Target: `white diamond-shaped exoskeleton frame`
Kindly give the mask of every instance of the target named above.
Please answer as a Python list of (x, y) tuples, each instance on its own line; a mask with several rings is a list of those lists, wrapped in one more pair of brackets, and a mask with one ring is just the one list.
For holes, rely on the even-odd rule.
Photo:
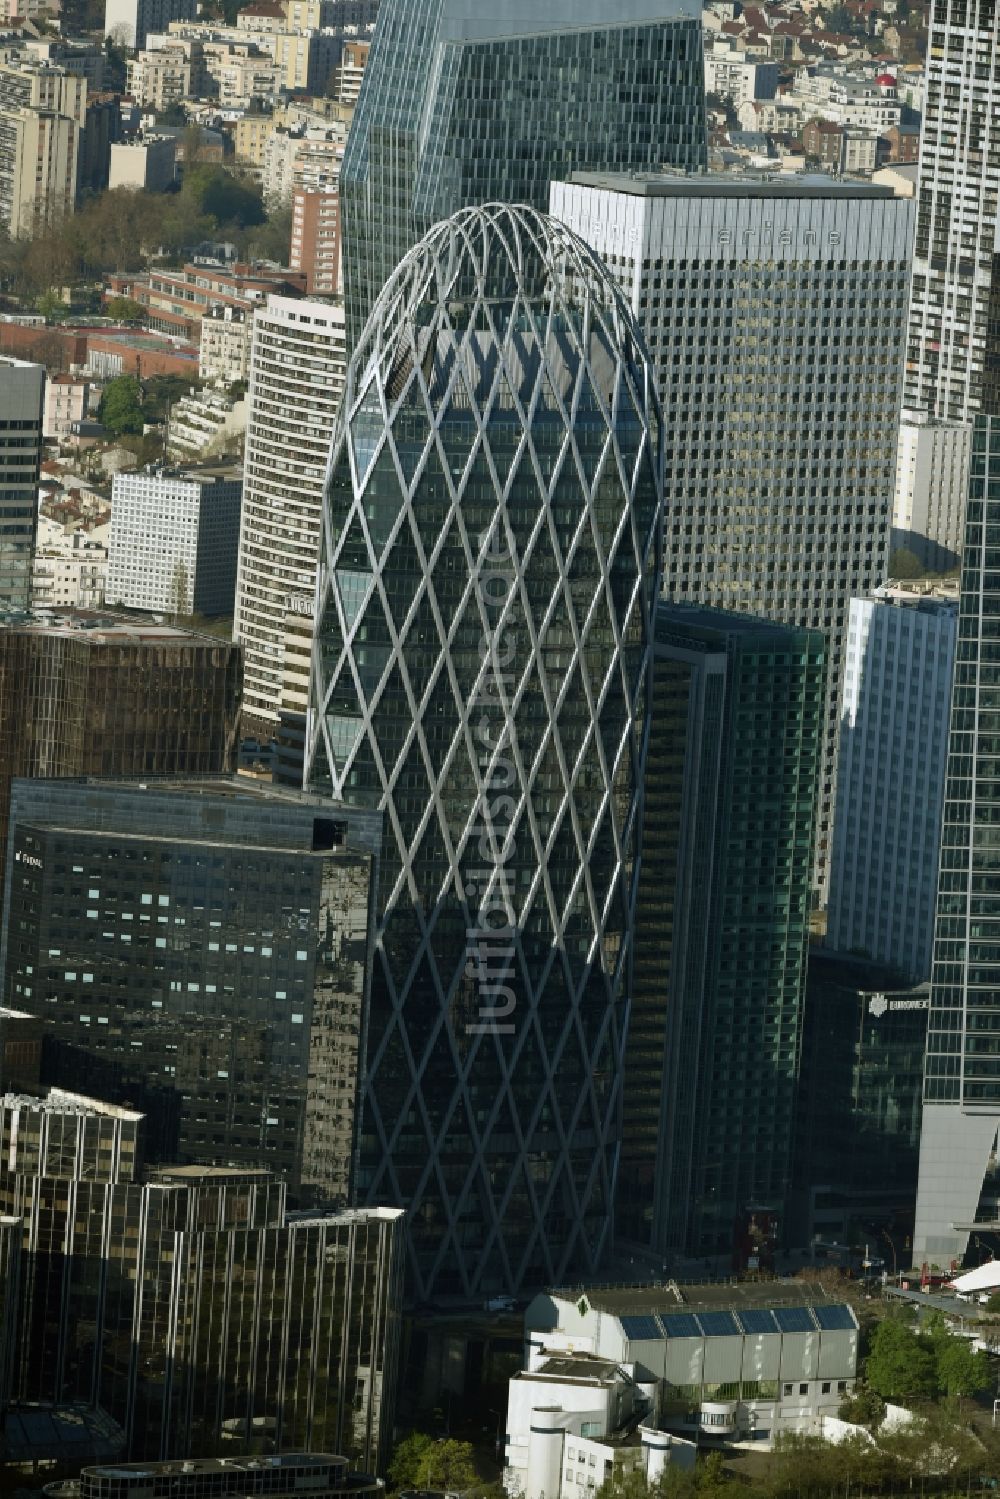
[(619, 1141), (654, 608), (662, 554), (662, 430), (652, 367), (630, 309), (597, 257), (565, 227), (530, 208), (491, 206), (466, 210), (437, 226), (408, 255), (382, 293), (352, 360), (331, 456), (324, 518), (308, 737), (309, 784), (349, 803), (381, 807), (384, 817), (370, 989), (363, 1035), (354, 1197), (408, 1207), (411, 1287), (417, 1297), (513, 1292), (595, 1270), (608, 1241)]

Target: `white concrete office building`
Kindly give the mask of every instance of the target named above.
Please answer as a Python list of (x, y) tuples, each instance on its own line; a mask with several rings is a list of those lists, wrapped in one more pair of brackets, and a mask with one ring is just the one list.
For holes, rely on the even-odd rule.
[(148, 470), (116, 475), (113, 482), (111, 524), (105, 593), (107, 604), (171, 615), (227, 615), (233, 610), (243, 480), (232, 470), (208, 469), (188, 472), (174, 469)]
[(657, 366), (667, 427), (666, 462), (665, 594), (674, 600), (697, 602), (825, 631), (830, 649), (816, 865), (823, 886), (829, 855), (840, 690), (849, 601), (884, 582), (892, 508), (914, 205), (877, 186), (810, 175), (790, 179), (713, 175), (633, 176), (577, 173), (571, 181), (551, 184), (550, 208), (603, 256), (638, 314)]
[(962, 421), (904, 413), (900, 426), (893, 518), (892, 547), (910, 549), (929, 571), (942, 572), (958, 568), (962, 550), (971, 429)]
[(519, 1372), (508, 1383), (504, 1484), (508, 1493), (521, 1499), (590, 1499), (605, 1483), (617, 1488), (628, 1474), (639, 1473), (652, 1484), (670, 1467), (690, 1471), (695, 1467), (697, 1445), (693, 1440), (655, 1428), (654, 1420), (657, 1402), (655, 1382), (639, 1383), (634, 1366), (591, 1354), (558, 1352), (551, 1356), (540, 1354), (529, 1369)]
[[(714, 1440), (770, 1442), (783, 1432), (818, 1433), (856, 1381), (859, 1334), (857, 1318), (848, 1304), (829, 1297), (822, 1287), (800, 1279), (754, 1284), (611, 1286), (538, 1295), (527, 1305), (524, 1321), (526, 1371), (536, 1372), (561, 1356), (595, 1357), (619, 1366), (635, 1385), (634, 1408), (644, 1399), (643, 1428), (697, 1439), (699, 1432)], [(526, 1396), (515, 1391), (525, 1374), (511, 1381), (508, 1410), (506, 1472), (526, 1468), (529, 1452), (518, 1411)], [(587, 1399), (562, 1397), (558, 1402), (565, 1411), (586, 1409)], [(550, 1403), (529, 1393), (526, 1401), (539, 1409)], [(599, 1424), (601, 1402), (591, 1395), (589, 1402)], [(564, 1420), (563, 1425), (575, 1436), (590, 1434)]]
[(844, 678), (826, 944), (839, 952), (862, 953), (916, 984), (930, 977), (958, 606), (956, 601), (896, 593), (851, 601)]
[(244, 716), (259, 734), (271, 735), (277, 727), (283, 684), (286, 615), (313, 616), (325, 476), (335, 417), (347, 375), (343, 302), (307, 300), (269, 296), (266, 306), (256, 311), (252, 336), (244, 472), (244, 495), (234, 636), (244, 649)]

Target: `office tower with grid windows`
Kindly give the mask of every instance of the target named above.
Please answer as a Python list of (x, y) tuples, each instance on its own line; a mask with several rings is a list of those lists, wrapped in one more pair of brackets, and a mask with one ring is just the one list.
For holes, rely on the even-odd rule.
[(0, 611), (25, 611), (30, 607), (33, 557), (37, 526), (37, 491), (41, 458), (45, 372), (43, 366), (5, 357), (0, 359)]
[(651, 369), (632, 314), (602, 265), (583, 242), (532, 208), (467, 209), (436, 227), (406, 258), (382, 294), (353, 357), (333, 450), (324, 522), (308, 742), (309, 788), (385, 814), (359, 1127), (358, 1200), (399, 1202), (409, 1209), (413, 1294), (478, 1296), (594, 1271), (609, 1240), (620, 1126), (653, 612), (659, 574), (661, 417)]
[(138, 1105), (146, 1112), (149, 1159), (246, 1167), (264, 1165), (282, 1173), (298, 1205), (344, 1205), (350, 1199), (359, 1052), (367, 968), (370, 889), (380, 836), (379, 817), (245, 779), (190, 777), (182, 780), (114, 781), (16, 780), (12, 796), (4, 984), (22, 1010), (44, 1019), (48, 1036), (45, 1080)]
[(808, 935), (814, 818), (822, 734), (825, 643), (820, 632), (781, 626), (760, 619), (661, 601), (656, 613), (651, 724), (646, 776), (632, 1004), (625, 1065), (627, 1081), (616, 1232), (624, 1240), (662, 1254), (714, 1255), (734, 1248), (734, 1224), (763, 1204), (780, 1221), (790, 1180)]
[[(136, 1145), (141, 1138), (143, 1115), (79, 1095), (52, 1091), (42, 1097), (0, 1097), (0, 1211), (22, 1222), (9, 1384), (15, 1401), (98, 1407), (122, 1428), (131, 1459), (207, 1458), (223, 1450), (235, 1454), (272, 1454), (288, 1448), (338, 1450), (369, 1470), (384, 1466), (392, 1433), (399, 1330), (402, 1212), (392, 1209), (286, 1215), (285, 1186), (266, 1170), (230, 1170), (200, 1166), (142, 1169)], [(113, 1151), (115, 1128), (128, 1150)], [(34, 1143), (45, 1135), (44, 1154)]]
[(486, 6), (463, 0), (384, 0), (341, 173), (344, 281), (350, 346), (354, 346), (381, 289), (410, 247), (436, 223), (465, 206), (499, 201), (547, 207), (549, 180), (577, 169), (697, 168), (707, 160), (700, 8), (689, 0), (620, 0), (610, 9), (604, 0), (498, 0)]
[(826, 945), (837, 952), (859, 954), (894, 971), (904, 982), (919, 983), (930, 976), (958, 607), (953, 600), (887, 591), (871, 599), (851, 599), (844, 679)]
[(324, 480), (332, 432), (344, 385), (346, 362), (343, 305), (338, 301), (314, 301), (272, 296), (255, 312), (251, 350), (243, 497), (234, 634), (244, 653), (244, 725), (257, 736), (267, 740), (277, 731), (285, 670), (285, 623), (290, 613), (312, 619)]
[(209, 467), (188, 471), (161, 468), (114, 475), (105, 596), (116, 607), (163, 613), (176, 617), (198, 614), (208, 616), (230, 615), (234, 605), (243, 481), (237, 471)]
[(996, 1000), (1000, 987), (1000, 913), (997, 901), (1000, 841), (996, 828), (997, 785), (1000, 778), (1000, 548), (996, 543), (1000, 519), (1000, 417), (979, 415), (974, 420), (962, 574), (934, 946), (913, 1260), (947, 1264), (965, 1254), (971, 1234), (995, 1247), (1000, 1208), (1000, 1027)]
[(912, 294), (907, 346), (905, 404), (908, 410), (934, 417), (968, 422), (977, 411), (995, 409), (983, 400), (991, 342), (989, 328), (996, 318), (1000, 287), (997, 234), (998, 196), (1000, 189), (1000, 115), (996, 103), (1000, 16), (993, 6), (966, 7), (955, 0), (935, 0), (931, 7), (927, 59), (926, 98), (922, 122)]
[(884, 581), (891, 518), (913, 205), (869, 184), (816, 177), (782, 180), (722, 175), (637, 177), (579, 173), (571, 182), (553, 183), (550, 211), (593, 246), (629, 298), (647, 338), (670, 422), (666, 443), (664, 593), (671, 600), (696, 602), (822, 630), (830, 643), (818, 820), (817, 873), (822, 888), (828, 861), (840, 695), (849, 600)]

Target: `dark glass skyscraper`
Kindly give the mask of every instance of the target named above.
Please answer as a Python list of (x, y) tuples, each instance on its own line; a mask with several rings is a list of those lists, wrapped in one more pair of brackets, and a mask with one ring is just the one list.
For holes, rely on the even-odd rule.
[(548, 0), (499, 0), (470, 6), (467, 0), (384, 0), (342, 169), (343, 256), (349, 344), (354, 345), (381, 289), (410, 247), (437, 222), (466, 206), (501, 201), (547, 207), (549, 180), (573, 170), (703, 166), (707, 160), (700, 6), (682, 0)]
[(320, 608), (310, 707), (309, 785), (385, 815), (359, 1138), (359, 1199), (409, 1207), (414, 1291), (472, 1296), (594, 1271), (608, 1237), (618, 1148), (650, 653), (662, 510), (660, 414), (648, 358), (626, 302), (592, 252), (566, 229), (530, 209), (493, 207), (464, 211), (434, 229), (406, 258), (380, 299), (353, 358), (332, 456), (320, 568)]
[(284, 1173), (298, 1203), (344, 1204), (350, 1197), (358, 1061), (368, 957), (369, 902), (380, 834), (378, 816), (243, 779), (195, 778), (168, 782), (15, 781), (7, 894), (6, 990), (47, 1025), (46, 1081), (137, 1104), (147, 1113), (149, 1156), (160, 1161), (270, 1167)]
[(789, 1182), (804, 989), (814, 823), (823, 722), (824, 642), (821, 633), (713, 610), (661, 602), (656, 615), (652, 710), (637, 917), (635, 975), (626, 1061), (625, 1121), (617, 1230), (625, 1238), (667, 1253), (714, 1254), (732, 1248), (734, 1223), (748, 1206), (764, 1203), (780, 1216)]
[(945, 797), (928, 1034), (914, 1255), (946, 1264), (963, 1254), (974, 1222), (1000, 1220), (1000, 968), (1000, 800), (1000, 417), (978, 416), (974, 422), (958, 625), (958, 640)]

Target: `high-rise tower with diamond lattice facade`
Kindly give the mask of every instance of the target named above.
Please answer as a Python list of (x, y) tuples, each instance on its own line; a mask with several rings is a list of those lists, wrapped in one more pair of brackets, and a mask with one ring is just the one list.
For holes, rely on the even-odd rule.
[(595, 255), (566, 228), (528, 208), (468, 209), (436, 227), (406, 258), (381, 295), (353, 358), (333, 449), (321, 549), (319, 615), (309, 720), (309, 785), (386, 814), (356, 1160), (359, 1200), (408, 1206), (414, 1293), (478, 1295), (594, 1272), (608, 1239), (619, 1142), (641, 784), (646, 751), (651, 630), (660, 554), (662, 428), (651, 367), (628, 305)]

